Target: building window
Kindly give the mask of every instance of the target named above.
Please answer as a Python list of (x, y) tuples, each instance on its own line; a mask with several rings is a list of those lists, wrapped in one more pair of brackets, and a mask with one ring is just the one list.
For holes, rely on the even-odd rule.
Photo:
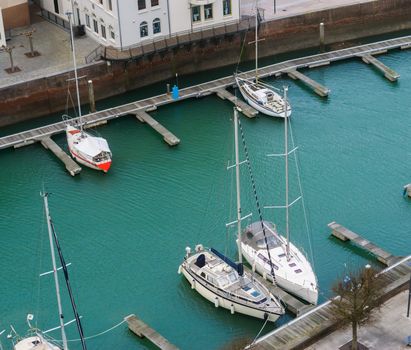
[(146, 8), (146, 1), (144, 0), (138, 0), (138, 10), (142, 10)]
[(231, 4), (231, 0), (223, 0), (223, 15), (231, 15), (232, 13)]
[(98, 33), (98, 23), (96, 19), (93, 19), (93, 25), (95, 34), (96, 33)]
[(109, 11), (112, 11), (112, 0), (108, 0), (108, 7)]
[(87, 14), (85, 14), (85, 18), (87, 27), (90, 28), (90, 16)]
[(157, 34), (161, 32), (161, 25), (160, 20), (159, 18), (155, 18), (153, 21), (153, 34)]
[(151, 0), (151, 5), (152, 7), (160, 5), (159, 4), (159, 0)]
[(111, 39), (114, 40), (115, 40), (115, 34), (114, 30), (112, 26), (109, 26), (109, 30)]
[(102, 6), (103, 4), (103, 0), (99, 0), (99, 2)]
[(106, 28), (102, 23), (101, 25), (101, 35), (105, 40), (106, 38)]
[(213, 18), (213, 11), (212, 4), (206, 4), (208, 5), (204, 5), (204, 16), (205, 20), (208, 20)]
[(140, 37), (142, 38), (148, 36), (148, 26), (147, 21), (146, 23), (145, 21), (140, 24)]
[(201, 19), (200, 6), (193, 6), (192, 9), (192, 21), (195, 22), (201, 21)]

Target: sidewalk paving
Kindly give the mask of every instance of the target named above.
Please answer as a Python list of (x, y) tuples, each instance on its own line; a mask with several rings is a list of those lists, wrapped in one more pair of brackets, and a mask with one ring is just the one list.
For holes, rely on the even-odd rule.
[[(37, 14), (31, 13), (32, 24), (27, 27), (15, 29), (11, 30), (11, 40), (7, 41), (7, 47), (15, 47), (12, 52), (14, 66), (17, 66), (21, 71), (9, 74), (4, 70), (11, 67), (9, 53), (0, 50), (0, 88), (25, 81), (43, 77), (74, 68), (70, 43), (70, 33), (55, 25), (43, 19)], [(86, 36), (75, 38), (76, 60), (77, 64), (80, 66), (85, 64), (85, 57), (98, 46), (97, 42)], [(29, 39), (25, 36), (20, 34), (33, 28), (36, 30), (33, 35), (33, 49), (39, 52), (40, 56), (31, 58), (26, 57), (25, 53), (30, 51)]]
[[(376, 322), (371, 325), (367, 325), (358, 329), (358, 340), (370, 350), (392, 350), (411, 349), (404, 344), (407, 336), (411, 335), (411, 318), (406, 318), (408, 297), (409, 291), (405, 290), (384, 303), (380, 311), (376, 316)], [(338, 330), (323, 338), (313, 345), (307, 348), (307, 350), (331, 350), (338, 349), (352, 339), (352, 334), (351, 325), (345, 328)]]
[[(258, 0), (258, 7), (264, 10), (264, 19), (269, 20), (283, 18), (302, 14), (316, 11), (362, 3), (370, 2), (375, 0)], [(241, 16), (255, 16), (255, 8), (256, 0), (241, 0)], [(276, 12), (274, 14), (274, 2), (275, 4)]]

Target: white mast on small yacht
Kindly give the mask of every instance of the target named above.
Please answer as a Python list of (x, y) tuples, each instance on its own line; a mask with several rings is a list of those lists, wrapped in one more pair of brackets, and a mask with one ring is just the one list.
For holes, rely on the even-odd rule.
[(69, 20), (70, 34), (72, 52), (74, 69), (75, 80), (76, 88), (76, 92), (78, 108), (80, 127), (81, 134), (83, 134), (83, 129), (82, 116), (80, 98), (79, 88), (78, 79), (77, 68), (76, 57), (74, 40), (73, 29), (71, 23), (71, 18), (72, 12), (66, 12), (66, 16), (67, 15)]
[(284, 136), (285, 142), (284, 150), (285, 156), (285, 199), (286, 221), (286, 241), (287, 239), (286, 248), (286, 252), (287, 260), (291, 259), (290, 258), (290, 252), (289, 221), (289, 192), (288, 169), (288, 127), (287, 104), (287, 97), (288, 87), (284, 85), (284, 128), (285, 138)]
[(239, 158), (238, 135), (238, 112), (236, 107), (234, 107), (234, 122), (235, 144), (235, 150), (236, 172), (236, 180), (237, 214), (237, 219), (238, 237), (237, 242), (239, 259), (239, 263), (242, 263), (241, 240), (241, 207), (240, 184), (240, 179)]
[(64, 350), (68, 350), (67, 339), (65, 332), (64, 323), (64, 318), (62, 308), (60, 293), (59, 283), (57, 271), (55, 255), (51, 223), (51, 218), (49, 214), (48, 201), (48, 193), (41, 193), (44, 200), (45, 211), (47, 223), (49, 237), (51, 256), (52, 258), (53, 272), (55, 283), (56, 294), (59, 314), (60, 328), (61, 328), (63, 347)]

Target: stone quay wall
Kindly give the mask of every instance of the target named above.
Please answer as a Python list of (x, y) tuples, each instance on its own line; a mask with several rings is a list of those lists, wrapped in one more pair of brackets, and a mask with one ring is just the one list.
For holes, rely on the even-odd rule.
[[(311, 48), (320, 47), (319, 23), (323, 22), (325, 30), (325, 44), (329, 45), (357, 40), (364, 37), (398, 31), (411, 28), (411, 0), (376, 0), (375, 1), (324, 10), (262, 23), (259, 36), (266, 39), (259, 43), (259, 56), (261, 57)], [(244, 32), (217, 39), (194, 43), (158, 53), (125, 61), (98, 62), (79, 68), (78, 75), (88, 77), (80, 82), (81, 97), (82, 103), (88, 103), (87, 79), (93, 80), (95, 98), (98, 100), (116, 95), (154, 83), (173, 78), (177, 72), (179, 76), (234, 64), (238, 62), (245, 35), (245, 43), (253, 40), (254, 34), (252, 30), (245, 34)], [(67, 80), (75, 75), (71, 72), (65, 72), (53, 76), (49, 76), (0, 89), (0, 127), (64, 110), (67, 97)], [(254, 59), (254, 46), (245, 44), (241, 57), (242, 61)], [(76, 96), (73, 89), (72, 96)]]

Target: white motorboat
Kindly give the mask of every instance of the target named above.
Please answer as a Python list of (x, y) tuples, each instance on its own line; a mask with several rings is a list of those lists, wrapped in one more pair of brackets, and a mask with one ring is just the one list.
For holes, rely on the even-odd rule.
[[(285, 205), (272, 208), (278, 208), (285, 209), (286, 227), (286, 237), (281, 236), (277, 231), (276, 226), (272, 223), (263, 220), (250, 224), (242, 233), (239, 242), (243, 256), (255, 270), (268, 279), (275, 282), (277, 285), (287, 291), (312, 304), (317, 304), (318, 298), (318, 294), (317, 279), (309, 261), (301, 251), (290, 241), (289, 224), (289, 207), (302, 198), (301, 195), (289, 205), (288, 174), (288, 157), (290, 153), (294, 152), (296, 148), (289, 152), (288, 149), (288, 125), (289, 119), (284, 116), (285, 138), (285, 153), (278, 156), (285, 156)], [(284, 101), (287, 102), (287, 87), (284, 90)]]
[(111, 166), (112, 160), (112, 154), (108, 144), (104, 138), (95, 136), (83, 130), (83, 125), (81, 107), (78, 80), (75, 51), (75, 45), (73, 35), (73, 31), (71, 23), (71, 14), (69, 14), (70, 34), (71, 34), (72, 50), (74, 69), (77, 99), (79, 119), (79, 126), (72, 125), (69, 123), (70, 119), (67, 119), (66, 134), (68, 147), (71, 155), (78, 162), (88, 167), (96, 170), (100, 170), (106, 173)]
[(192, 288), (217, 307), (222, 307), (231, 311), (232, 314), (239, 313), (271, 321), (276, 321), (280, 316), (284, 314), (284, 310), (279, 301), (261, 284), (250, 275), (244, 272), (241, 264), (237, 264), (233, 262), (214, 249), (204, 249), (201, 245), (197, 245), (195, 250), (195, 254), (191, 254), (191, 248), (186, 248), (187, 253), (184, 260), (179, 269), (190, 283)]
[(239, 74), (235, 74), (236, 83), (243, 97), (247, 102), (251, 106), (255, 109), (264, 114), (275, 117), (284, 118), (285, 114), (284, 111), (287, 111), (286, 115), (287, 117), (291, 116), (291, 107), (289, 103), (286, 107), (280, 94), (274, 88), (259, 81), (258, 74), (258, 14), (259, 16), (257, 2), (256, 0), (255, 29), (255, 80), (256, 81), (240, 77)]
[[(209, 249), (204, 249), (202, 245), (197, 245), (195, 249), (195, 253), (191, 255), (191, 249), (187, 246), (185, 258), (179, 269), (190, 283), (191, 287), (216, 306), (225, 308), (234, 313), (236, 312), (255, 317), (272, 321), (277, 320), (285, 311), (281, 304), (261, 283), (256, 280), (249, 274), (244, 271), (242, 260), (241, 249), (238, 250), (239, 256), (239, 263), (237, 264), (213, 248)], [(238, 112), (234, 107), (235, 152), (236, 162), (237, 211), (238, 238), (240, 238), (241, 232), (241, 216), (239, 182), (238, 128)]]

